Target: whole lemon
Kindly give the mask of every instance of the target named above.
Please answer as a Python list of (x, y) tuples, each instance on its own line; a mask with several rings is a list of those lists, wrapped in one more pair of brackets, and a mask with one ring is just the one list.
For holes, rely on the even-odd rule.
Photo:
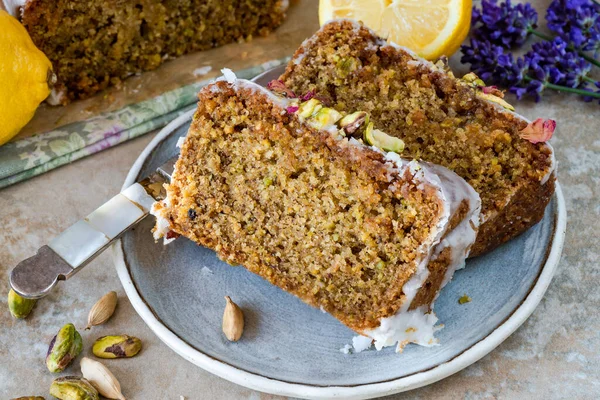
[(21, 23), (5, 11), (0, 9), (0, 145), (4, 144), (17, 134), (31, 119), (40, 103), (49, 95), (56, 78), (53, 72), (51, 63), (45, 55), (35, 46), (28, 33)]

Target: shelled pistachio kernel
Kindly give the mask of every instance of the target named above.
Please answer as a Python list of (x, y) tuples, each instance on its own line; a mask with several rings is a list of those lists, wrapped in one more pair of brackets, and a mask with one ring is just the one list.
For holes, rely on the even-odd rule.
[(364, 136), (364, 140), (370, 145), (374, 146), (383, 150), (398, 153), (403, 153), (405, 146), (404, 142), (400, 139), (389, 135), (373, 127), (373, 123), (369, 123), (365, 131)]
[(62, 327), (52, 340), (49, 346), (46, 358), (46, 366), (50, 372), (61, 372), (81, 353), (83, 345), (81, 336), (72, 323), (68, 323)]
[(342, 114), (332, 108), (326, 107), (322, 107), (308, 119), (308, 123), (312, 126), (318, 129), (322, 129), (333, 125), (342, 118)]
[(16, 318), (22, 319), (27, 317), (29, 315), (36, 303), (36, 299), (29, 299), (22, 297), (16, 293), (13, 289), (9, 289), (8, 302), (9, 309), (12, 315)]
[(300, 117), (305, 119), (310, 117), (315, 114), (323, 107), (321, 102), (314, 98), (302, 103), (298, 106), (299, 108), (297, 112)]
[(361, 128), (369, 123), (369, 114), (363, 111), (359, 111), (347, 115), (341, 119), (338, 123), (339, 127), (343, 130), (345, 134), (351, 135), (357, 132)]
[(104, 336), (97, 339), (92, 348), (92, 351), (94, 355), (100, 358), (110, 359), (119, 358), (127, 358), (132, 357), (139, 353), (142, 347), (142, 342), (138, 338), (126, 335), (114, 335), (110, 336)]
[(14, 398), (10, 400), (45, 400), (45, 398), (41, 396), (23, 396), (25, 397)]
[(98, 392), (86, 379), (75, 376), (66, 376), (55, 379), (50, 388), (49, 394), (61, 400), (99, 400), (99, 396)]

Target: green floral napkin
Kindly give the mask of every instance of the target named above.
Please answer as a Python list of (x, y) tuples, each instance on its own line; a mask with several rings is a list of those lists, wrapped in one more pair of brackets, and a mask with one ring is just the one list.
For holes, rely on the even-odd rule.
[[(0, 149), (0, 188), (25, 180), (81, 158), (98, 152), (149, 132), (161, 127), (185, 112), (195, 107), (198, 91), (212, 80), (204, 80), (163, 94), (151, 99), (135, 104), (129, 105), (119, 110), (102, 114), (87, 120), (73, 123), (48, 132), (5, 144)], [(289, 58), (269, 62), (236, 72), (239, 78), (249, 79), (269, 69), (287, 62)]]

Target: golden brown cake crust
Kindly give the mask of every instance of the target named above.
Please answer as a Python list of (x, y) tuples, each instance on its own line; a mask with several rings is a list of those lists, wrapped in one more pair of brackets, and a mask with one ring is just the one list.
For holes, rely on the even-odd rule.
[[(199, 104), (168, 189), (169, 205), (158, 210), (170, 223), (175, 232), (214, 250), (225, 262), (241, 265), (310, 304), (324, 309), (357, 332), (378, 327), (380, 319), (396, 313), (404, 299), (402, 287), (414, 273), (420, 255), (419, 244), (424, 242), (439, 221), (442, 204), (433, 187), (412, 181), (411, 176), (397, 177), (396, 185), (391, 185), (388, 166), (380, 153), (335, 139), (330, 133), (308, 128), (261, 93), (243, 87), (235, 89), (225, 82), (218, 82), (201, 91)], [(440, 260), (441, 268), (449, 264)]]
[(283, 0), (224, 0), (220, 1), (190, 0), (143, 0), (107, 2), (59, 0), (28, 0), (23, 8), (22, 21), (36, 46), (45, 53), (52, 63), (58, 79), (55, 91), (67, 93), (61, 99), (63, 103), (87, 97), (136, 73), (155, 69), (167, 59), (245, 39), (259, 35), (264, 37), (284, 21), (286, 8)]
[(541, 219), (554, 190), (553, 176), (544, 184), (553, 167), (552, 149), (544, 143), (534, 144), (520, 138), (519, 132), (528, 125), (524, 119), (478, 97), (476, 90), (444, 70), (417, 58), (406, 50), (387, 44), (360, 24), (342, 20), (327, 24), (298, 49), (280, 79), (292, 90), (298, 93), (313, 91), (330, 101), (333, 107), (341, 111), (359, 110), (368, 112), (376, 126), (391, 135), (399, 137), (407, 144), (402, 156), (425, 160), (449, 168), (467, 181), (480, 194), (482, 201), (482, 225), (470, 256), (482, 254), (523, 232)]

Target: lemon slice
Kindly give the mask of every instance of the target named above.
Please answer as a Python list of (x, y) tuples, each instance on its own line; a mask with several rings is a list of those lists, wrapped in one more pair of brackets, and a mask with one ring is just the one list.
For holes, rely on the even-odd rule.
[(432, 60), (436, 59), (443, 55), (449, 56), (456, 52), (467, 35), (470, 27), (472, 0), (320, 0), (319, 17), (321, 25), (332, 19), (347, 18), (361, 21), (367, 26), (389, 41), (408, 48), (414, 51), (422, 57)]

